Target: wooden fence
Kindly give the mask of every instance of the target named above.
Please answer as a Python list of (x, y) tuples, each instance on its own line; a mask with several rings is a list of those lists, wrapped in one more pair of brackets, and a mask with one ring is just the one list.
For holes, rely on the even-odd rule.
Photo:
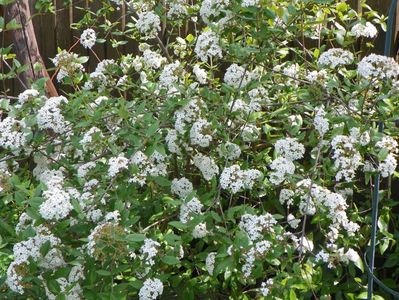
[[(80, 20), (83, 16), (83, 12), (82, 8), (87, 8), (95, 12), (101, 5), (97, 0), (70, 0), (68, 5), (65, 0), (54, 0), (55, 10), (55, 14), (48, 13), (44, 14), (34, 14), (34, 10), (35, 1), (31, 0), (30, 3), (33, 16), (32, 20), (37, 38), (39, 49), (47, 68), (51, 69), (48, 73), (52, 74), (51, 68), (54, 67), (50, 60), (57, 54), (57, 47), (68, 50), (80, 35), (81, 31), (71, 29), (70, 25)], [(97, 63), (97, 55), (99, 59), (110, 58), (117, 58), (119, 50), (123, 53), (137, 53), (137, 44), (131, 41), (127, 44), (117, 50), (110, 45), (112, 44), (108, 41), (102, 44), (96, 44), (93, 49), (96, 54), (96, 56), (90, 51), (86, 50), (79, 44), (75, 46), (74, 52), (89, 56), (89, 60), (87, 67), (89, 71), (93, 70)], [(368, 0), (367, 3), (381, 14), (387, 15), (390, 3), (390, 0)], [(21, 90), (21, 86), (16, 79), (7, 81), (6, 85), (9, 90), (8, 94), (17, 95)], [(122, 27), (124, 23), (125, 8), (123, 7), (113, 14), (111, 21), (119, 20)], [(384, 34), (380, 34), (375, 42), (375, 52), (382, 53), (383, 49)], [(347, 2), (354, 8), (359, 10), (358, 5), (358, 0), (348, 0)], [(5, 35), (5, 44), (11, 44), (11, 35)]]

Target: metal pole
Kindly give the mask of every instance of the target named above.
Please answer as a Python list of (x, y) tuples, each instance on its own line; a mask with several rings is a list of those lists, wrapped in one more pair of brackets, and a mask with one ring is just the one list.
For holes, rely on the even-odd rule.
[[(379, 191), (380, 176), (379, 171), (374, 177), (374, 185), (372, 201), (372, 219), (371, 242), (371, 246), (370, 244), (371, 249), (369, 252), (369, 266), (370, 274), (373, 274), (374, 267), (375, 251), (376, 237), (377, 229), (378, 213)], [(373, 291), (373, 276), (368, 275), (368, 295), (367, 299), (370, 300), (372, 299)], [(383, 122), (379, 121), (378, 124), (378, 131), (383, 133), (383, 129), (384, 125)]]

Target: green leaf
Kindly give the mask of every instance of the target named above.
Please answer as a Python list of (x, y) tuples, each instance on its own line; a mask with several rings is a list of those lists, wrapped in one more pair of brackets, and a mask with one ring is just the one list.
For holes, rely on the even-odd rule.
[(297, 298), (295, 291), (292, 289), (291, 288), (289, 295), (289, 299), (292, 300), (296, 300)]
[(166, 264), (171, 265), (175, 265), (180, 263), (180, 260), (177, 258), (173, 256), (165, 256), (162, 258), (162, 262), (164, 262)]
[(6, 30), (13, 30), (17, 29), (22, 28), (21, 24), (17, 23), (18, 22), (14, 19), (11, 20), (11, 21), (6, 24)]
[(110, 276), (113, 274), (109, 271), (105, 270), (98, 270), (95, 272), (101, 276)]
[(152, 124), (147, 130), (145, 134), (147, 137), (151, 137), (158, 129), (159, 128), (159, 124), (160, 123), (156, 122)]
[(126, 236), (126, 240), (133, 242), (141, 242), (145, 240), (146, 238), (147, 237), (143, 234), (139, 234), (137, 233), (135, 234), (130, 234)]
[(160, 176), (155, 176), (157, 177), (153, 177), (154, 181), (159, 185), (163, 187), (168, 187), (172, 184), (171, 183), (167, 178)]
[(169, 225), (178, 229), (184, 230), (187, 229), (187, 225), (184, 224), (178, 221), (171, 221), (170, 223), (169, 221)]
[(378, 156), (378, 160), (381, 161), (382, 161), (387, 157), (389, 153), (388, 149), (384, 148), (380, 150), (377, 156)]

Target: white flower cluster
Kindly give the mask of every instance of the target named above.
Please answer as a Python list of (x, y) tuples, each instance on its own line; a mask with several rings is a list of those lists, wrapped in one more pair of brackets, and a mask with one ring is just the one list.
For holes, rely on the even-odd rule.
[(269, 102), (269, 95), (267, 90), (263, 87), (256, 87), (258, 88), (251, 89), (248, 93), (249, 99), (250, 97), (250, 102), (248, 106), (250, 112), (253, 112), (260, 111), (262, 107), (262, 105)]
[(268, 296), (269, 292), (270, 292), (270, 288), (273, 284), (273, 279), (269, 279), (265, 282), (262, 282), (260, 287), (259, 290), (263, 297), (264, 295), (264, 297)]
[(67, 132), (70, 126), (69, 122), (65, 120), (62, 114), (60, 107), (63, 103), (68, 103), (68, 101), (63, 95), (58, 97), (52, 97), (46, 100), (43, 106), (38, 110), (37, 117), (37, 121), (39, 129), (50, 129), (57, 133), (61, 134)]
[(242, 7), (245, 7), (258, 6), (259, 2), (259, 0), (243, 0), (241, 4)]
[(241, 153), (241, 151), (240, 147), (236, 144), (229, 142), (224, 143), (226, 144), (221, 144), (217, 149), (220, 156), (225, 158), (228, 160), (234, 160), (240, 157)]
[(186, 129), (186, 125), (191, 124), (200, 119), (201, 119), (202, 113), (202, 109), (205, 108), (205, 104), (202, 100), (198, 99), (194, 99), (189, 102), (189, 103), (178, 110), (174, 113), (175, 123), (174, 128), (175, 126), (176, 131), (181, 134), (184, 134)]
[(321, 54), (319, 58), (318, 63), (321, 65), (330, 66), (328, 67), (334, 68), (341, 65), (347, 65), (352, 63), (354, 59), (353, 53), (350, 52), (346, 50), (344, 50), (340, 48), (332, 48)]
[(155, 69), (159, 69), (163, 63), (164, 64), (167, 61), (166, 58), (161, 55), (160, 54), (149, 49), (145, 49), (147, 50), (144, 50), (142, 58), (144, 63), (148, 68)]
[(210, 23), (213, 18), (219, 17), (222, 11), (226, 9), (230, 2), (229, 0), (204, 0), (201, 5), (200, 11), (200, 15), (203, 20), (206, 24)]
[(225, 83), (235, 88), (243, 88), (247, 85), (254, 79), (255, 79), (255, 75), (249, 71), (245, 69), (245, 68), (234, 63), (228, 67), (224, 76), (224, 79)]
[(294, 174), (295, 170), (295, 166), (293, 161), (303, 158), (305, 151), (305, 147), (294, 138), (285, 138), (277, 141), (275, 145), (275, 150), (280, 156), (273, 160), (270, 166), (270, 168), (274, 171), (269, 174), (269, 179), (272, 184), (277, 185), (281, 183), (286, 179), (288, 175)]
[(148, 238), (144, 240), (144, 244), (141, 246), (140, 251), (141, 254), (140, 257), (147, 265), (153, 266), (155, 263), (154, 259), (157, 255), (158, 251), (158, 247), (160, 247), (160, 243), (157, 242), (151, 239)]
[(103, 137), (102, 133), (100, 129), (96, 127), (92, 127), (87, 131), (85, 132), (81, 140), (80, 139), (80, 143), (84, 149), (87, 149), (88, 144), (92, 143), (93, 139), (93, 135), (98, 134), (101, 139)]
[(378, 141), (375, 146), (379, 149), (385, 149), (389, 152), (387, 156), (383, 161), (379, 162), (378, 169), (378, 170), (381, 174), (381, 176), (385, 178), (391, 176), (394, 172), (396, 170), (397, 164), (397, 160), (395, 156), (396, 153), (398, 153), (398, 144), (396, 140), (389, 136), (384, 136), (381, 141)]
[(163, 292), (163, 284), (158, 278), (150, 279), (150, 278), (145, 280), (139, 292), (139, 299), (142, 300), (154, 300), (161, 296)]
[[(20, 294), (24, 294), (24, 284), (22, 281), (25, 276), (24, 269), (29, 263), (29, 259), (36, 261), (41, 268), (52, 269), (65, 265), (65, 262), (62, 255), (56, 247), (60, 245), (61, 242), (59, 238), (54, 236), (45, 226), (41, 225), (38, 227), (34, 228), (37, 234), (27, 240), (14, 244), (13, 251), (14, 261), (8, 266), (6, 283), (12, 291)], [(41, 253), (41, 247), (48, 242), (50, 246), (50, 250), (44, 257)]]
[(253, 142), (257, 140), (259, 136), (260, 132), (256, 125), (252, 124), (246, 124), (242, 129), (241, 136), (243, 141), (246, 142)]
[(120, 156), (115, 157), (111, 157), (108, 162), (109, 167), (108, 174), (109, 177), (113, 177), (117, 175), (118, 173), (124, 169), (127, 169), (129, 165), (129, 159), (128, 159), (122, 154), (118, 155)]
[(331, 244), (327, 244), (327, 247), (330, 252), (330, 253), (322, 249), (316, 254), (315, 259), (316, 262), (321, 262), (328, 263), (328, 268), (333, 269), (331, 268), (335, 268), (338, 263), (341, 262), (348, 264), (350, 262), (348, 261), (357, 262), (361, 259), (359, 255), (356, 251), (351, 248), (350, 248), (345, 252), (344, 248), (339, 248), (339, 250), (336, 244), (330, 243)]
[(244, 257), (244, 261), (245, 261), (242, 267), (243, 276), (246, 278), (249, 278), (251, 274), (253, 268), (255, 264), (256, 258), (261, 258), (270, 250), (272, 243), (266, 240), (261, 240), (263, 241), (257, 242), (243, 255)]
[(241, 170), (240, 165), (231, 165), (233, 166), (224, 168), (220, 177), (220, 184), (222, 188), (228, 190), (234, 194), (241, 191), (246, 189), (251, 190), (256, 181), (262, 177), (262, 173), (260, 171), (253, 169), (245, 170)]
[(366, 24), (360, 23), (358, 23), (353, 26), (351, 30), (351, 33), (358, 38), (361, 37), (372, 38), (376, 37), (378, 33), (377, 29), (372, 23), (368, 22), (364, 23)]
[(306, 76), (306, 79), (311, 82), (316, 82), (320, 83), (324, 82), (327, 77), (327, 71), (325, 70), (322, 70), (318, 71), (313, 71), (309, 72)]
[(146, 12), (138, 13), (138, 19), (135, 25), (141, 34), (143, 34), (146, 39), (153, 38), (154, 38), (161, 29), (160, 24), (160, 17), (152, 11), (150, 11)]
[(211, 123), (204, 119), (198, 119), (192, 126), (190, 132), (190, 136), (191, 144), (193, 145), (197, 145), (204, 148), (209, 146), (209, 145), (212, 140), (212, 136), (208, 133), (212, 133), (211, 127)]
[(0, 147), (11, 150), (11, 151), (15, 151), (19, 152), (21, 150), (25, 148), (26, 140), (26, 134), (21, 130), (25, 127), (23, 122), (19, 121), (12, 117), (9, 116), (0, 121)]
[(329, 122), (327, 118), (325, 117), (326, 115), (326, 113), (323, 107), (318, 107), (320, 108), (316, 108), (316, 115), (313, 122), (315, 129), (320, 133), (318, 134), (322, 137), (328, 132), (329, 128)]
[(213, 271), (214, 271), (216, 257), (217, 253), (215, 252), (211, 252), (207, 255), (205, 263), (205, 267), (209, 274), (209, 275), (213, 275)]
[(84, 68), (79, 59), (78, 55), (74, 53), (70, 52), (65, 51), (67, 50), (62, 50), (61, 52), (57, 54), (55, 58), (52, 59), (53, 64), (58, 68), (57, 79), (60, 82), (63, 78), (67, 76), (71, 76), (78, 72), (83, 72)]
[(275, 159), (271, 162), (270, 168), (274, 171), (269, 173), (269, 179), (272, 184), (277, 185), (283, 182), (289, 175), (293, 175), (295, 171), (295, 167), (294, 163), (290, 160), (283, 157), (279, 157)]
[(159, 77), (159, 83), (161, 88), (164, 88), (168, 90), (168, 94), (170, 94), (177, 91), (174, 85), (180, 81), (181, 74), (183, 73), (183, 70), (181, 66), (179, 61), (174, 61), (176, 62), (165, 65)]
[(316, 211), (316, 207), (324, 210), (327, 216), (331, 221), (330, 229), (335, 228), (335, 229), (344, 228), (349, 235), (353, 235), (359, 229), (359, 225), (349, 220), (346, 213), (348, 206), (345, 199), (341, 194), (332, 192), (329, 190), (311, 182), (311, 180), (306, 179), (298, 183), (297, 186), (296, 194), (300, 196), (301, 200), (300, 209), (303, 213), (313, 215)]
[(194, 164), (201, 172), (205, 180), (209, 181), (215, 176), (219, 173), (219, 169), (217, 165), (213, 159), (200, 153), (199, 153), (194, 156), (193, 160)]
[(276, 152), (285, 158), (292, 161), (297, 160), (303, 158), (303, 156), (305, 152), (305, 148), (301, 143), (297, 142), (297, 138), (284, 138), (286, 139), (281, 139), (276, 142), (275, 147)]
[(201, 84), (206, 84), (207, 82), (207, 74), (206, 70), (202, 69), (197, 63), (193, 68), (193, 72), (196, 77), (197, 81)]
[(80, 42), (84, 48), (90, 49), (95, 45), (96, 39), (96, 33), (93, 29), (89, 28), (89, 29), (84, 30), (80, 37)]
[(138, 170), (134, 176), (129, 179), (129, 182), (139, 183), (142, 187), (146, 182), (147, 176), (166, 176), (167, 174), (166, 156), (165, 156), (157, 151), (155, 151), (152, 155), (148, 156), (141, 151), (137, 151), (130, 159), (130, 163), (136, 166)]
[(193, 216), (201, 214), (201, 211), (203, 207), (202, 203), (198, 200), (199, 199), (195, 197), (189, 201), (182, 204), (180, 210), (180, 214), (179, 218), (181, 223), (186, 223), (191, 220)]
[(169, 9), (167, 15), (168, 18), (173, 19), (174, 17), (178, 18), (187, 15), (187, 4), (185, 0), (173, 0), (169, 2)]
[(21, 106), (29, 100), (31, 100), (39, 96), (41, 94), (35, 89), (28, 89), (23, 92), (19, 94), (18, 98), (18, 102)]
[[(82, 277), (76, 277), (69, 275), (68, 279), (64, 278), (65, 277), (57, 278), (56, 281), (60, 288), (60, 294), (66, 297), (66, 299), (71, 300), (78, 300), (82, 298), (81, 295), (83, 291), (80, 285), (77, 281)], [(44, 283), (44, 286), (46, 294), (48, 300), (56, 300), (57, 296), (52, 293), (48, 288), (46, 283)], [(71, 271), (72, 275), (76, 274), (75, 270), (72, 274), (73, 268)], [(42, 278), (38, 278), (42, 280), (44, 279)]]
[(359, 152), (356, 148), (357, 136), (353, 134), (349, 136), (343, 135), (339, 135), (335, 136), (331, 142), (332, 147), (334, 152), (332, 157), (335, 161), (334, 162), (334, 166), (338, 171), (335, 177), (337, 181), (344, 179), (347, 181), (351, 181), (355, 175), (356, 170), (359, 168), (362, 162), (362, 158)]
[(360, 75), (365, 78), (391, 79), (396, 78), (399, 74), (399, 64), (391, 57), (384, 56), (375, 54), (371, 54), (363, 58), (359, 63), (357, 70)]
[(219, 44), (219, 37), (214, 31), (210, 30), (209, 30), (202, 33), (198, 36), (195, 48), (194, 50), (197, 55), (201, 61), (206, 62), (207, 62), (209, 58), (213, 59), (215, 57), (222, 58), (222, 50)]
[(206, 223), (201, 223), (197, 225), (196, 225), (193, 230), (192, 233), (193, 238), (197, 238), (199, 239), (205, 237), (209, 233), (206, 226)]
[(248, 214), (244, 214), (241, 218), (239, 225), (239, 228), (246, 233), (248, 237), (251, 242), (255, 242), (256, 240), (263, 239), (264, 233), (269, 232), (274, 232), (273, 226), (277, 224), (276, 220), (271, 214), (267, 213), (259, 216)]
[(46, 184), (48, 189), (45, 191), (43, 193), (44, 202), (39, 206), (39, 212), (42, 217), (47, 220), (60, 220), (65, 218), (72, 211), (73, 207), (70, 201), (70, 195), (63, 189), (62, 185), (62, 177), (61, 179), (57, 176), (53, 176)]
[(187, 178), (183, 177), (184, 178), (176, 179), (178, 178), (173, 179), (171, 186), (171, 192), (176, 195), (181, 199), (188, 197), (186, 196), (193, 192), (193, 186), (192, 184)]

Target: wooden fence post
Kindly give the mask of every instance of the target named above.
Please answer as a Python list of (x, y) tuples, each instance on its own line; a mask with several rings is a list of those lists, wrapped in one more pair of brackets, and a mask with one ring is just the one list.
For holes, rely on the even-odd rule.
[[(30, 6), (29, 5), (29, 0), (19, 0), (6, 6), (6, 18), (7, 22), (14, 19), (21, 25), (21, 28), (14, 31), (12, 36), (16, 54), (20, 63), (28, 66), (27, 70), (21, 74), (20, 78), (26, 86), (30, 86), (31, 81), (45, 77), (49, 78), (49, 76), (39, 51), (35, 33), (31, 18)], [(49, 96), (54, 96), (58, 95), (54, 85), (50, 80), (46, 80), (46, 90)], [(37, 71), (34, 67), (37, 63), (41, 65), (41, 70)]]

